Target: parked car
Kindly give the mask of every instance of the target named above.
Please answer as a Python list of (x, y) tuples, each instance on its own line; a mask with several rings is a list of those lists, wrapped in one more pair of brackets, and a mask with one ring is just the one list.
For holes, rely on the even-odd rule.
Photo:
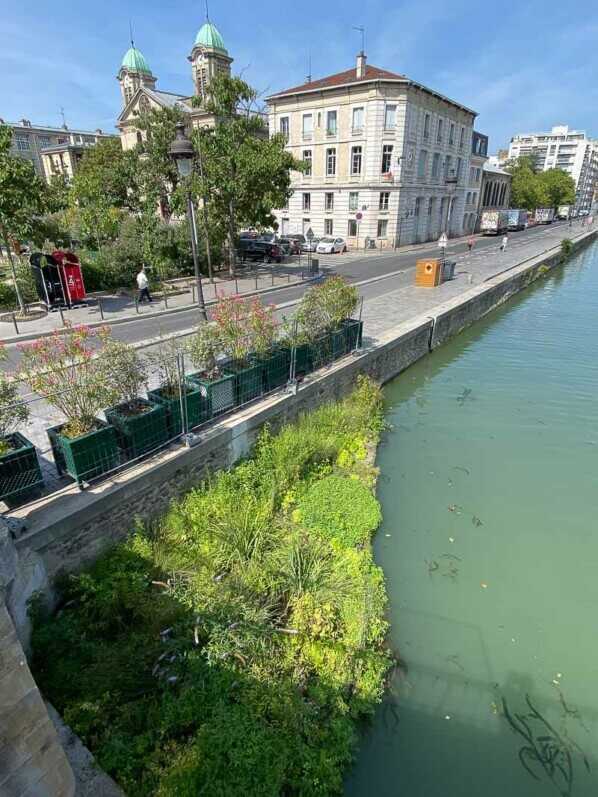
[(315, 237), (310, 240), (306, 241), (302, 246), (302, 252), (316, 252), (317, 246), (321, 239)]
[(278, 239), (277, 243), (282, 243), (284, 242), (287, 246), (290, 254), (299, 254), (302, 250), (302, 246), (306, 240), (304, 235), (300, 234), (287, 234), (282, 238)]
[(347, 251), (347, 242), (342, 238), (336, 238), (332, 236), (324, 236), (316, 246), (316, 252), (322, 254), (326, 254), (341, 253)]
[(276, 243), (266, 241), (246, 239), (240, 239), (239, 255), (242, 260), (247, 260), (255, 262), (264, 262), (269, 263), (275, 261), (280, 264), (284, 259), (285, 255), (283, 247)]

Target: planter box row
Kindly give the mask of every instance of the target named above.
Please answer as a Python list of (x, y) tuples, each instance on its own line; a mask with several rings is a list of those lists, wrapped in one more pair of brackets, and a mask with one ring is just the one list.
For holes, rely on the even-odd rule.
[[(65, 423), (47, 430), (58, 475), (70, 475), (80, 486), (116, 468), (124, 462), (142, 457), (181, 435), (183, 428), (192, 429), (286, 384), (288, 380), (293, 349), (287, 346), (279, 346), (267, 355), (224, 365), (216, 378), (208, 379), (200, 372), (187, 375), (186, 394), (171, 396), (165, 387), (149, 391), (147, 399), (138, 398), (134, 405), (122, 404), (105, 411), (107, 422), (96, 419), (96, 427), (86, 434), (73, 438), (64, 434)], [(0, 500), (17, 500), (27, 493), (44, 486), (36, 450), (22, 434), (14, 433), (9, 440), (11, 450), (0, 456)], [(347, 320), (336, 329), (319, 338), (295, 347), (295, 375), (301, 376), (344, 356), (361, 345), (362, 322)]]

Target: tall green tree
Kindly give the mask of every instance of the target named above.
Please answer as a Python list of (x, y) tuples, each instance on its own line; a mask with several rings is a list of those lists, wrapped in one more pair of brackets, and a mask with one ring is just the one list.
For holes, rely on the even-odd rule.
[(137, 157), (135, 152), (123, 150), (119, 139), (115, 137), (103, 141), (86, 151), (74, 176), (69, 194), (69, 203), (77, 216), (82, 232), (95, 238), (99, 250), (106, 240), (113, 239), (118, 232), (119, 222), (124, 212), (137, 210), (139, 206), (139, 194), (136, 177)]
[(538, 207), (542, 206), (544, 198), (542, 193), (542, 189), (538, 181), (538, 175), (536, 175), (533, 169), (534, 164), (533, 159), (526, 157), (521, 157), (507, 162), (506, 169), (512, 176), (512, 182), (510, 202), (511, 206), (517, 208), (522, 208), (531, 211)]
[(272, 227), (276, 221), (271, 209), (285, 205), (291, 193), (290, 169), (300, 170), (304, 167), (285, 148), (283, 136), (268, 137), (262, 114), (256, 113), (257, 92), (239, 77), (230, 77), (222, 72), (213, 78), (209, 86), (205, 109), (216, 117), (217, 122), (213, 130), (198, 129), (192, 132), (196, 150), (200, 155), (199, 183), (195, 180), (193, 192), (208, 200), (209, 214), (217, 227), (226, 227), (231, 275), (236, 272), (236, 236), (238, 228), (247, 227)]
[(36, 173), (31, 161), (11, 156), (9, 152), (12, 134), (11, 128), (0, 124), (0, 237), (7, 252), (12, 273), (17, 300), (21, 312), (25, 313), (26, 309), (19, 287), (15, 263), (12, 252), (11, 243), (18, 250), (16, 242), (28, 238), (31, 232), (34, 219), (42, 212), (45, 186)]
[(545, 203), (547, 207), (556, 207), (560, 205), (570, 205), (574, 203), (575, 199), (575, 183), (571, 176), (561, 169), (550, 169), (537, 175), (540, 188), (546, 199)]
[(178, 172), (169, 152), (170, 146), (176, 135), (176, 125), (184, 121), (183, 113), (177, 109), (164, 108), (166, 109), (153, 109), (140, 116), (138, 123), (139, 129), (145, 133), (145, 139), (136, 147), (136, 176), (141, 203), (145, 212), (155, 215), (158, 209), (163, 218), (167, 221), (174, 215), (184, 211), (184, 197), (179, 184), (180, 180)]

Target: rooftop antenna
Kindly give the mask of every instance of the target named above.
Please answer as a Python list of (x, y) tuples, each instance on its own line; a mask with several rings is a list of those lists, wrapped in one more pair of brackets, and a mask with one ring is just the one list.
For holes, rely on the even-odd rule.
[(62, 120), (62, 126), (65, 130), (68, 129), (67, 126), (65, 116), (64, 108), (61, 106), (60, 105), (60, 109)]
[(311, 34), (308, 40), (308, 69), (307, 82), (311, 82), (312, 76), (312, 45)]
[(209, 11), (208, 0), (205, 0), (206, 12), (206, 20), (209, 24)]
[(132, 27), (131, 23), (129, 20), (130, 38), (131, 47), (134, 48), (134, 43)]
[(361, 33), (361, 52), (364, 53), (365, 51), (365, 27), (362, 25), (358, 27), (354, 26), (353, 27), (353, 28)]

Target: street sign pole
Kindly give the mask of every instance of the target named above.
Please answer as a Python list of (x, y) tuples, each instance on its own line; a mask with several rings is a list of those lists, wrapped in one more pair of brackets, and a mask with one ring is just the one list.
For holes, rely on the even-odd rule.
[(357, 212), (356, 215), (357, 226), (356, 233), (357, 233), (356, 238), (356, 250), (359, 250), (359, 240), (360, 222), (363, 217), (362, 212)]
[(314, 237), (313, 228), (309, 227), (306, 233), (306, 237), (309, 243), (308, 250), (308, 271), (311, 276), (312, 269), (312, 256), (311, 243)]

